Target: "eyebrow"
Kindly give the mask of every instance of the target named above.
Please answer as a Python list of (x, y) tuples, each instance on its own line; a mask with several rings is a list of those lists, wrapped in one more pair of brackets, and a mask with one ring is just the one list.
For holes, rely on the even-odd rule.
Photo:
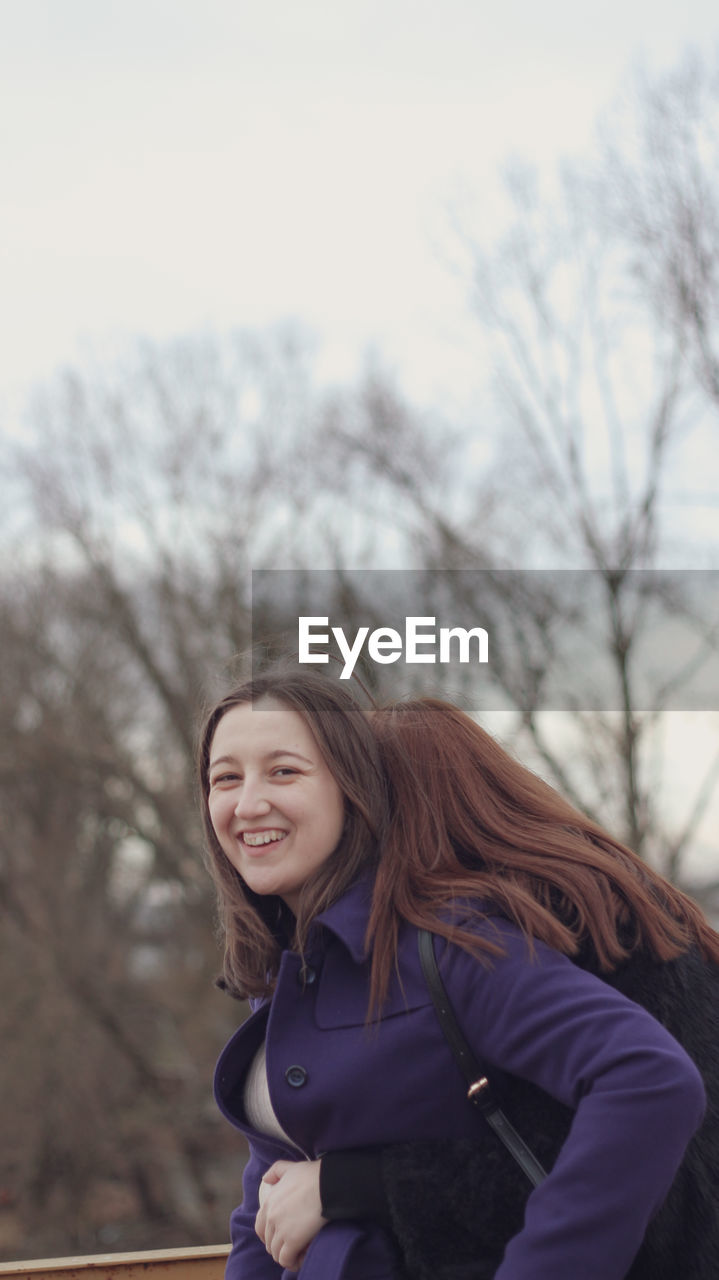
[[(267, 753), (264, 759), (268, 760), (272, 760), (276, 758), (289, 756), (300, 760), (309, 765), (314, 764), (311, 760), (297, 752), (290, 749), (278, 748)], [(222, 763), (237, 763), (237, 758), (230, 754), (222, 756), (210, 761), (209, 768), (211, 770), (216, 766)]]

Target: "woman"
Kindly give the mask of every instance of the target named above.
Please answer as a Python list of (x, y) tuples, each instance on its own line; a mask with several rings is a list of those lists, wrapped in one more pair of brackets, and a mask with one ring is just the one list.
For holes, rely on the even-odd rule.
[(486, 1123), (467, 1103), (465, 1086), (438, 1023), (417, 955), (417, 927), (429, 928), (444, 940), (436, 948), (449, 997), (477, 1056), (576, 1114), (550, 1174), (534, 1192), (498, 1267), (480, 1258), (473, 1273), (508, 1280), (550, 1280), (581, 1273), (584, 1280), (619, 1280), (628, 1273), (651, 1216), (665, 1198), (706, 1102), (700, 1074), (682, 1048), (647, 1012), (569, 958), (591, 953), (608, 970), (637, 950), (666, 962), (696, 944), (716, 959), (718, 942), (694, 906), (505, 753), (464, 714), (444, 703), (419, 701), (365, 717), (345, 690), (320, 676), (297, 672), (248, 681), (210, 714), (201, 741), (200, 772), (210, 863), (219, 892), (226, 938), (225, 984), (234, 995), (252, 997), (253, 1013), (221, 1054), (215, 1093), (222, 1111), (251, 1140), (242, 1205), (233, 1215), (228, 1280), (276, 1280), (299, 1269), (304, 1280), (387, 1280), (401, 1273), (391, 1204), (376, 1181), (377, 1157), (446, 1138), (484, 1142)]

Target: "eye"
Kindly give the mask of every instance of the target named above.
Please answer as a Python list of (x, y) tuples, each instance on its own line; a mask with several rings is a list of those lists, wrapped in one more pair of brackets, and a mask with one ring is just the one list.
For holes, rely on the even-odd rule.
[(211, 789), (215, 787), (241, 780), (239, 774), (230, 772), (213, 776), (210, 782)]
[(277, 777), (292, 776), (298, 774), (298, 770), (290, 766), (278, 766), (272, 773), (272, 777)]

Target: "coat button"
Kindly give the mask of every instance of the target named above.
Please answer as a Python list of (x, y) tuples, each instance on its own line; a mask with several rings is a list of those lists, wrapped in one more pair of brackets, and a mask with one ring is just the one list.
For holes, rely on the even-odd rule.
[(307, 1078), (307, 1071), (301, 1065), (292, 1065), (285, 1070), (285, 1077), (289, 1085), (294, 1088), (299, 1088), (305, 1085)]
[(298, 971), (297, 978), (298, 983), (303, 986), (313, 985), (317, 978), (317, 971), (312, 965), (306, 965)]

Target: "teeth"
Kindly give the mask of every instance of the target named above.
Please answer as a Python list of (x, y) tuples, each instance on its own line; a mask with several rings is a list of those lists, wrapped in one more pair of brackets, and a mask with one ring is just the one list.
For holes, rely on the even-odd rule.
[(286, 833), (281, 830), (269, 830), (261, 832), (244, 832), (242, 835), (243, 842), (251, 847), (265, 845), (283, 838)]

